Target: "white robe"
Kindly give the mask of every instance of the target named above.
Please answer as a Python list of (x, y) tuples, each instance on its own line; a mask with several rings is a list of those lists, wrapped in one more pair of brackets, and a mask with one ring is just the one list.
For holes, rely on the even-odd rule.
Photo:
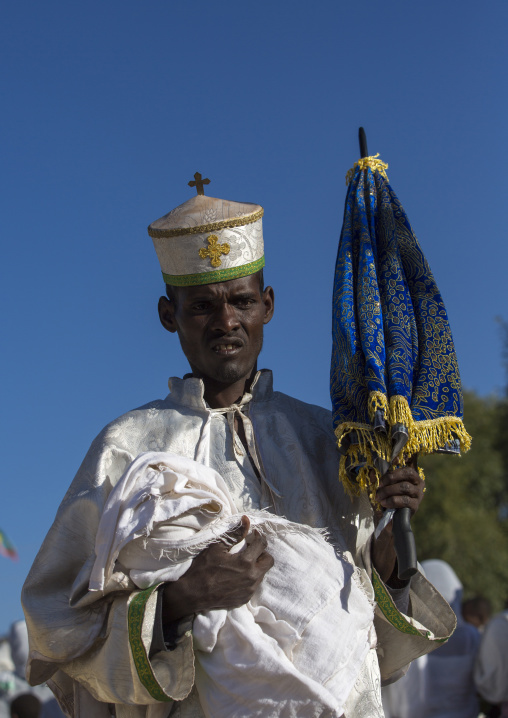
[[(379, 697), (379, 679), (393, 680), (411, 660), (432, 650), (454, 630), (454, 615), (439, 594), (418, 574), (411, 582), (411, 617), (400, 614), (370, 564), (370, 539), (373, 529), (373, 513), (366, 497), (350, 502), (338, 480), (338, 459), (330, 412), (273, 391), (270, 371), (261, 371), (239, 406), (213, 411), (204, 403), (204, 384), (196, 378), (170, 380), (171, 395), (126, 414), (107, 426), (94, 442), (65, 497), (24, 586), (23, 602), (30, 638), (29, 681), (35, 684), (49, 679), (60, 702), (74, 718), (97, 715), (101, 704), (115, 704), (118, 718), (166, 717), (171, 709), (171, 718), (197, 718), (203, 715), (195, 690), (192, 636), (187, 634), (175, 650), (150, 654), (156, 603), (155, 593), (140, 592), (125, 573), (116, 571), (102, 592), (89, 592), (88, 587), (98, 524), (109, 493), (134, 458), (144, 451), (170, 451), (212, 467), (224, 478), (238, 513), (265, 508), (291, 521), (327, 530), (334, 544), (351, 552), (368, 585), (371, 576), (378, 604), (376, 611), (377, 651), (371, 650), (345, 708), (345, 717), (370, 718), (383, 715)], [(232, 428), (235, 414), (244, 426), (250, 457)], [(259, 480), (252, 463), (258, 466)]]
[(481, 639), (479, 652), (475, 667), (474, 676), (476, 687), (479, 692), (485, 699), (494, 704), (503, 704), (503, 716), (508, 713), (508, 611), (505, 610), (492, 618), (486, 626)]
[(461, 615), (462, 585), (452, 568), (443, 560), (431, 559), (422, 562), (422, 567), (427, 577), (450, 604), (457, 616), (457, 628), (448, 643), (428, 657), (423, 674), (423, 703), (420, 708), (422, 718), (477, 718), (479, 706), (473, 679), (473, 669), (480, 641), (480, 635), (477, 629), (463, 620)]

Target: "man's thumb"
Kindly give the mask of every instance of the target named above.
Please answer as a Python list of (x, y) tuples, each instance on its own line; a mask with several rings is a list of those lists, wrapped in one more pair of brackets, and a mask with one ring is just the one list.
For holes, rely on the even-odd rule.
[(228, 543), (236, 544), (242, 541), (247, 535), (249, 531), (250, 527), (250, 522), (249, 518), (245, 515), (243, 515), (239, 524), (227, 533)]

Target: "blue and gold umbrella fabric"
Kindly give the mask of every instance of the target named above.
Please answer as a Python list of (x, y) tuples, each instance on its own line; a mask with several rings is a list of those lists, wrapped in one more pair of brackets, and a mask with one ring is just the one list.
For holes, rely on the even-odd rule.
[[(397, 458), (403, 463), (416, 453), (448, 452), (459, 453), (469, 448), (471, 440), (462, 422), (463, 405), (459, 372), (452, 336), (443, 300), (406, 215), (386, 176), (387, 165), (376, 156), (359, 159), (346, 178), (349, 183), (335, 273), (333, 300), (333, 343), (331, 369), (331, 394), (335, 431), (341, 456), (340, 477), (348, 491), (355, 494), (365, 491), (373, 498), (383, 466)], [(377, 478), (373, 482), (369, 476), (370, 469), (374, 469)]]

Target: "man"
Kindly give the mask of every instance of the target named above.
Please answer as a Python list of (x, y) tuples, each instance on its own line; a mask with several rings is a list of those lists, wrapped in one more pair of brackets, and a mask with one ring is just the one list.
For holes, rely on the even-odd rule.
[(480, 595), (478, 595), (466, 600), (462, 604), (462, 618), (468, 623), (476, 627), (482, 633), (492, 614), (492, 607), (490, 601), (486, 598)]
[[(159, 301), (160, 322), (170, 333), (177, 333), (193, 375), (170, 381), (170, 395), (117, 419), (98, 435), (69, 490), (25, 584), (23, 599), (32, 646), (27, 675), (32, 683), (48, 680), (70, 716), (115, 716), (199, 718), (207, 712), (193, 688), (192, 617), (197, 612), (246, 604), (273, 563), (263, 539), (242, 519), (234, 540), (247, 537), (248, 549), (232, 555), (222, 543), (212, 544), (195, 559), (191, 568), (176, 582), (139, 592), (120, 565), (100, 594), (88, 591), (98, 521), (110, 491), (133, 460), (143, 451), (170, 451), (212, 467), (223, 477), (240, 513), (264, 507), (295, 522), (327, 529), (331, 541), (357, 561), (366, 592), (373, 598), (371, 576), (379, 608), (376, 626), (382, 678), (392, 681), (412, 659), (430, 650), (449, 635), (454, 622), (444, 601), (420, 575), (413, 578), (411, 588), (398, 582), (390, 526), (373, 541), (374, 516), (367, 499), (349, 499), (337, 481), (339, 460), (329, 412), (273, 391), (270, 371), (256, 371), (265, 326), (274, 314), (273, 288), (263, 286), (262, 207), (204, 196), (200, 175), (195, 175), (199, 194), (149, 226), (168, 291)], [(378, 657), (371, 649), (346, 706), (345, 716), (381, 716)], [(421, 479), (412, 467), (400, 467), (384, 476), (376, 498), (383, 507), (409, 506), (415, 512), (423, 495)], [(411, 600), (413, 620), (399, 612), (396, 603), (406, 613)]]

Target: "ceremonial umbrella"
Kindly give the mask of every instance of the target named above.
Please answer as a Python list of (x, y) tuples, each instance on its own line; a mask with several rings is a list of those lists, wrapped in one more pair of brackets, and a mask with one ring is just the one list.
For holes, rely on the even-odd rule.
[[(360, 127), (361, 158), (347, 174), (348, 187), (335, 273), (333, 299), (333, 342), (331, 368), (331, 394), (335, 432), (341, 457), (340, 478), (350, 494), (368, 493), (373, 504), (380, 477), (395, 460), (403, 465), (418, 454), (436, 452), (459, 453), (468, 449), (471, 441), (462, 422), (463, 408), (459, 371), (446, 309), (428, 263), (424, 256), (401, 204), (390, 185), (386, 173), (388, 166), (376, 156), (367, 156), (365, 135)], [(399, 577), (407, 577), (417, 569), (414, 545), (406, 545), (409, 556), (400, 555), (404, 550), (400, 535), (401, 526), (410, 532), (409, 509), (399, 509), (394, 517), (395, 543), (398, 554)]]

